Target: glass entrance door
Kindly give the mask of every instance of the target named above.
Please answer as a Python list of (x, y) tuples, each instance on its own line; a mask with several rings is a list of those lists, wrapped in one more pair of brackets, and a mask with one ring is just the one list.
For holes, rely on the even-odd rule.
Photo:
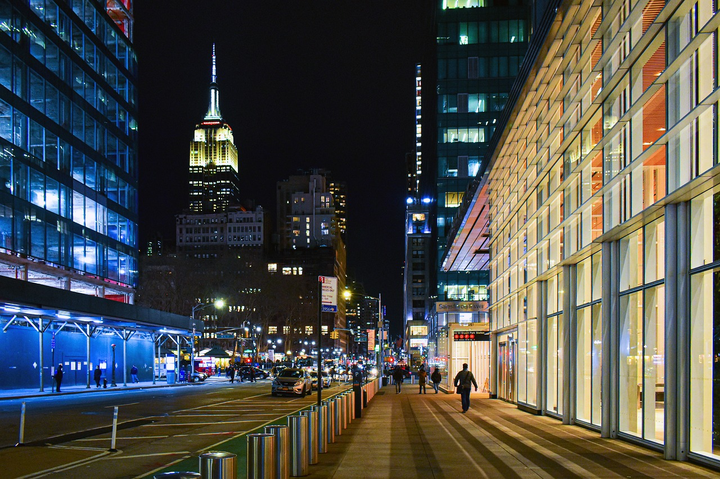
[(511, 341), (504, 341), (499, 343), (499, 379), (498, 392), (500, 398), (512, 402), (516, 402), (514, 385), (515, 381), (515, 342)]

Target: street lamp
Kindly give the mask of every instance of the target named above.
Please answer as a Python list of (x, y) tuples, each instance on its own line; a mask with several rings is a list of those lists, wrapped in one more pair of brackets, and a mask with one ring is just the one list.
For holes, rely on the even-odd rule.
[[(192, 307), (191, 316), (191, 322), (192, 334), (190, 348), (190, 375), (189, 380), (192, 380), (192, 376), (194, 372), (194, 350), (195, 328), (195, 313), (211, 305), (214, 305), (216, 309), (222, 309), (225, 305), (225, 301), (222, 299), (218, 299), (211, 303), (198, 303)], [(178, 358), (177, 366), (178, 370), (178, 379), (179, 377), (179, 368), (180, 358)]]

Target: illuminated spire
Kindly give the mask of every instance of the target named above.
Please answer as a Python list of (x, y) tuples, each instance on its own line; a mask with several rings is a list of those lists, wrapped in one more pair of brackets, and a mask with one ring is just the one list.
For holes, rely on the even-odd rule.
[(222, 120), (222, 118), (219, 106), (219, 93), (216, 82), (217, 78), (216, 58), (215, 49), (215, 44), (213, 44), (212, 63), (211, 81), (210, 90), (210, 103), (208, 111), (204, 119), (206, 120)]

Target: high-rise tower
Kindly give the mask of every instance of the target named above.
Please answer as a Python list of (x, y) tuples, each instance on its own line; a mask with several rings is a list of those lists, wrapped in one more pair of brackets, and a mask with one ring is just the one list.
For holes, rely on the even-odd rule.
[(223, 121), (219, 105), (219, 90), (217, 84), (217, 74), (215, 45), (213, 45), (211, 82), (210, 87), (210, 104), (203, 121), (196, 126), (190, 148), (189, 181), (190, 190), (189, 209), (194, 212), (222, 212), (227, 210), (228, 206), (239, 204), (238, 151), (234, 143), (233, 132), (229, 125)]

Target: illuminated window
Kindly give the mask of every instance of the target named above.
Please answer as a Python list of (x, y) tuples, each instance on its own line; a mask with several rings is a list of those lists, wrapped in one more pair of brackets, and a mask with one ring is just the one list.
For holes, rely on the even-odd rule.
[(328, 334), (328, 326), (324, 325), (321, 328), (321, 334), (325, 335)]
[(268, 326), (268, 334), (277, 334), (277, 330), (278, 330), (277, 326)]
[(445, 192), (445, 207), (458, 207), (461, 205), (464, 194), (463, 192)]
[(284, 266), (282, 269), (282, 274), (285, 275), (292, 275), (292, 268), (288, 266)]
[(305, 326), (305, 334), (308, 335), (312, 335), (313, 333), (313, 326)]
[(283, 326), (283, 335), (284, 333), (286, 335), (290, 333), (290, 327), (288, 326)]

